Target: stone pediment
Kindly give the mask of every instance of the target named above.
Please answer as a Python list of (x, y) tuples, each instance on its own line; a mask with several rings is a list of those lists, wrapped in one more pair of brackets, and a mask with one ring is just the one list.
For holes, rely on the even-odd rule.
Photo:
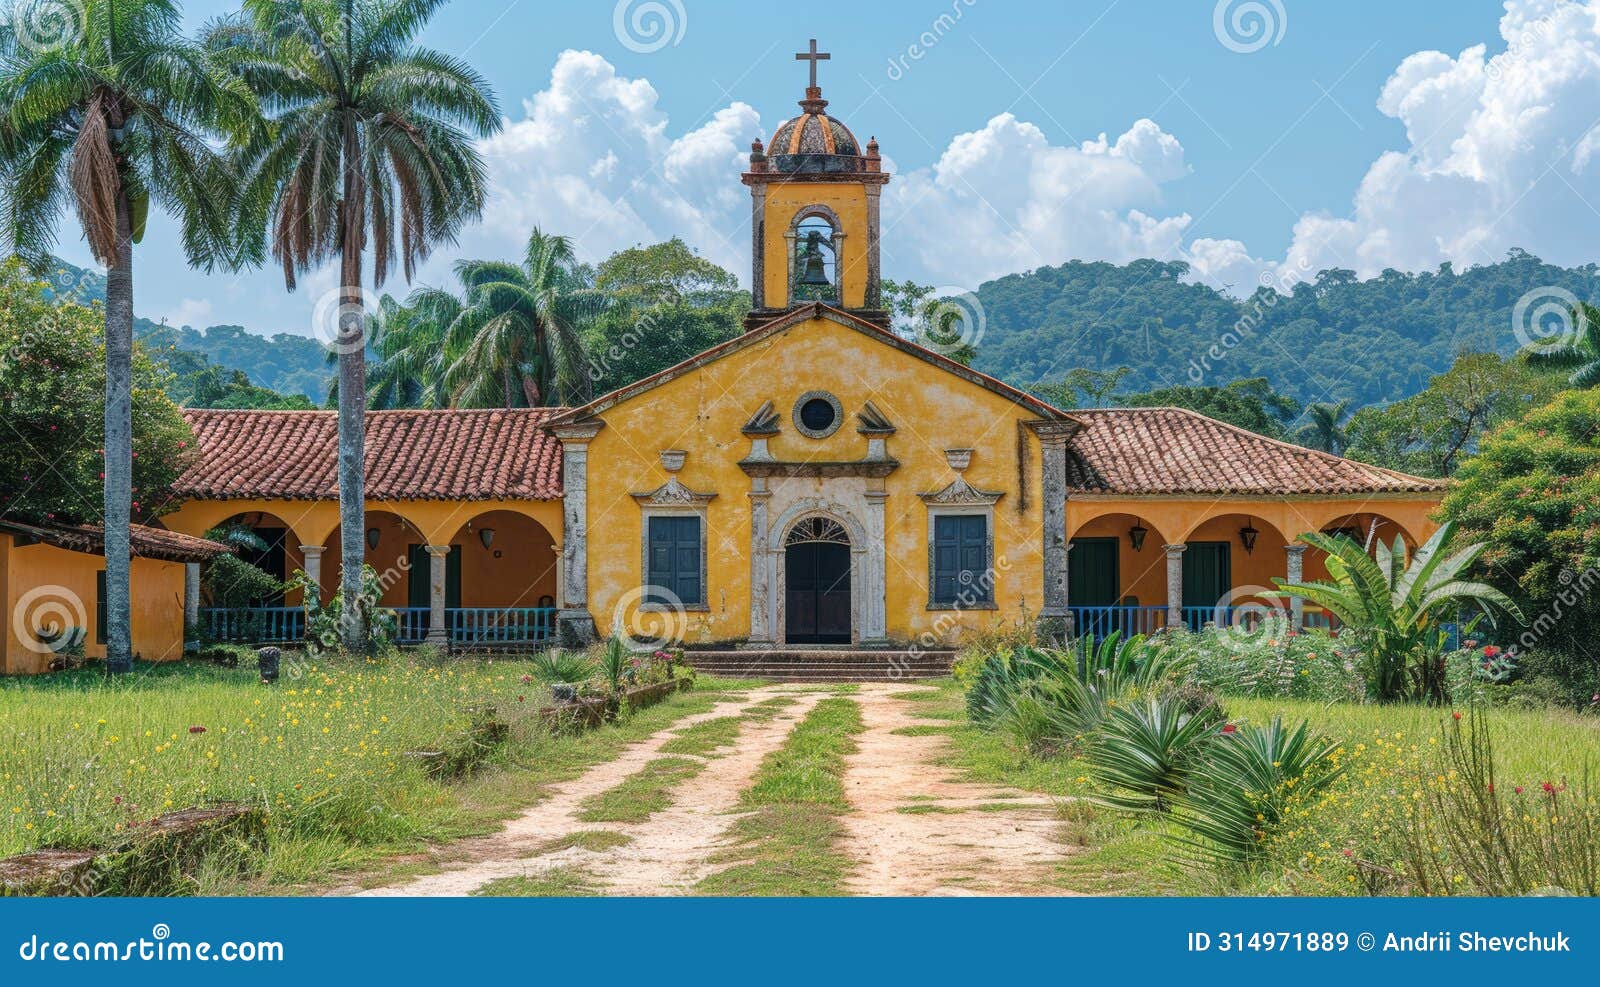
[(632, 497), (643, 506), (681, 506), (706, 504), (717, 496), (715, 492), (697, 492), (685, 486), (673, 475), (666, 483), (652, 491), (631, 493)]
[(938, 491), (918, 494), (926, 504), (942, 506), (991, 506), (1004, 496), (1003, 492), (985, 491), (971, 486), (964, 478), (957, 476), (949, 485)]

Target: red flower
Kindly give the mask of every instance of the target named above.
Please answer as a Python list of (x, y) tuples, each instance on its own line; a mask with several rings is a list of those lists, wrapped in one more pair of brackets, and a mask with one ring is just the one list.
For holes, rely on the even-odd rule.
[(1522, 786), (1519, 785), (1514, 787), (1514, 794), (1522, 794), (1524, 790)]
[(1353, 857), (1353, 851), (1350, 849), (1346, 849), (1343, 851), (1343, 855), (1348, 858)]
[(1503, 651), (1499, 647), (1492, 645), (1486, 645), (1483, 649), (1483, 653), (1486, 658), (1493, 658), (1499, 655)]
[(201, 734), (207, 731), (207, 727), (196, 725), (190, 727), (188, 732), (192, 734)]
[(522, 684), (528, 684), (532, 683), (533, 679), (532, 675), (523, 675), (520, 680)]
[(1231, 734), (1237, 731), (1236, 725), (1232, 723), (1228, 723), (1223, 726), (1221, 732), (1224, 734)]
[(120, 805), (122, 801), (122, 797), (119, 795), (112, 797), (113, 804)]
[(1458, 711), (1454, 711), (1452, 714), (1453, 719), (1458, 721), (1462, 718), (1462, 714)]
[(1551, 782), (1547, 781), (1542, 784), (1543, 790), (1548, 793), (1552, 793), (1556, 790)]
[(1489, 783), (1487, 787), (1488, 793), (1493, 794), (1495, 790), (1493, 783)]

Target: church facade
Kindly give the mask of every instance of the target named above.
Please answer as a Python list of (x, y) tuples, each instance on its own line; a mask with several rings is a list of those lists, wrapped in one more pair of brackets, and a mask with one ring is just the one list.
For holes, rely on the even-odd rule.
[[(369, 412), (367, 560), (380, 575), (384, 605), (399, 613), (402, 642), (581, 642), (612, 635), (760, 649), (947, 647), (997, 625), (1035, 624), (1046, 637), (1225, 623), (1280, 578), (1323, 577), (1323, 561), (1296, 539), (1308, 531), (1340, 531), (1418, 545), (1432, 533), (1443, 484), (1269, 439), (1179, 408), (1061, 410), (893, 332), (881, 292), (879, 201), (889, 184), (875, 140), (863, 145), (828, 109), (813, 76), (797, 115), (754, 144), (742, 180), (751, 194), (752, 304), (743, 335), (579, 408)], [(221, 524), (246, 524), (269, 546), (251, 559), (282, 578), (303, 570), (328, 599), (338, 583), (339, 537), (333, 412), (189, 411), (198, 455), (174, 489), (183, 506), (162, 520), (170, 531), (197, 537)], [(181, 611), (176, 586), (159, 588), (168, 622), (226, 639), (293, 640), (302, 630), (299, 594), (292, 590), (233, 611), (202, 598), (199, 560), (186, 560)], [(171, 634), (153, 660), (181, 655), (181, 634)], [(1324, 620), (1294, 605), (1294, 622)]]

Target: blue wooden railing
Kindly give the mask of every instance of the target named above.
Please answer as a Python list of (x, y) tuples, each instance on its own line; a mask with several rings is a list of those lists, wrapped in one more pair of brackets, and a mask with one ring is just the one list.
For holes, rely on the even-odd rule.
[(254, 607), (250, 608), (209, 608), (200, 610), (201, 625), (207, 636), (214, 640), (226, 642), (283, 643), (301, 640), (305, 634), (304, 611), (299, 607)]
[[(554, 638), (556, 609), (550, 608), (461, 607), (445, 609), (448, 637), (453, 643), (504, 644), (540, 643)], [(232, 643), (291, 643), (303, 639), (305, 631), (304, 611), (297, 607), (257, 607), (253, 608), (209, 608), (200, 610), (201, 624), (207, 636), (214, 640)], [(417, 644), (426, 640), (431, 623), (431, 610), (426, 607), (389, 608), (397, 619), (399, 644)]]
[(1165, 627), (1167, 610), (1164, 606), (1117, 606), (1070, 606), (1076, 634), (1101, 640), (1114, 633), (1125, 639), (1134, 635), (1150, 635)]

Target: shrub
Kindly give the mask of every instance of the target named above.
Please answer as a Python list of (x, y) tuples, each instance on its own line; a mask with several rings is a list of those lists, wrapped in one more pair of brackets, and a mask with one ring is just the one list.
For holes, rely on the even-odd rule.
[(1197, 685), (1228, 695), (1263, 698), (1292, 698), (1325, 701), (1360, 701), (1365, 695), (1365, 684), (1357, 666), (1359, 657), (1351, 642), (1339, 640), (1326, 630), (1311, 629), (1301, 632), (1284, 631), (1281, 637), (1265, 632), (1243, 634), (1232, 628), (1208, 628), (1195, 634), (1184, 630), (1170, 636), (1168, 647), (1188, 657), (1193, 662), (1193, 679)]
[(533, 667), (532, 675), (544, 683), (578, 683), (587, 680), (594, 672), (595, 666), (589, 659), (582, 655), (565, 652), (558, 648), (534, 655), (530, 661)]
[(1100, 799), (1113, 807), (1136, 811), (1154, 810), (1163, 813), (1185, 789), (1191, 773), (1217, 736), (1223, 717), (1209, 709), (1197, 716), (1184, 711), (1180, 702), (1170, 698), (1154, 697), (1124, 705), (1111, 704), (1090, 746), (1088, 760), (1095, 778), (1112, 790)]
[(1483, 542), (1452, 550), (1455, 525), (1446, 522), (1407, 562), (1404, 543), (1398, 535), (1390, 547), (1378, 541), (1373, 558), (1351, 538), (1307, 532), (1300, 540), (1326, 553), (1330, 581), (1291, 583), (1276, 577), (1273, 582), (1286, 592), (1305, 599), (1333, 613), (1360, 644), (1369, 693), (1381, 702), (1414, 697), (1444, 702), (1444, 685), (1438, 660), (1442, 639), (1439, 625), (1467, 606), (1502, 611), (1520, 621), (1521, 613), (1510, 599), (1492, 586), (1466, 580), (1465, 574), (1488, 547)]
[(1281, 824), (1293, 802), (1306, 800), (1329, 786), (1342, 772), (1338, 743), (1319, 736), (1304, 721), (1292, 731), (1286, 731), (1276, 716), (1268, 727), (1245, 726), (1223, 732), (1217, 742), (1207, 747), (1204, 760), (1195, 767), (1186, 790), (1175, 799), (1174, 816), (1193, 838), (1184, 840), (1201, 859), (1227, 863), (1250, 863), (1264, 855), (1266, 838)]

